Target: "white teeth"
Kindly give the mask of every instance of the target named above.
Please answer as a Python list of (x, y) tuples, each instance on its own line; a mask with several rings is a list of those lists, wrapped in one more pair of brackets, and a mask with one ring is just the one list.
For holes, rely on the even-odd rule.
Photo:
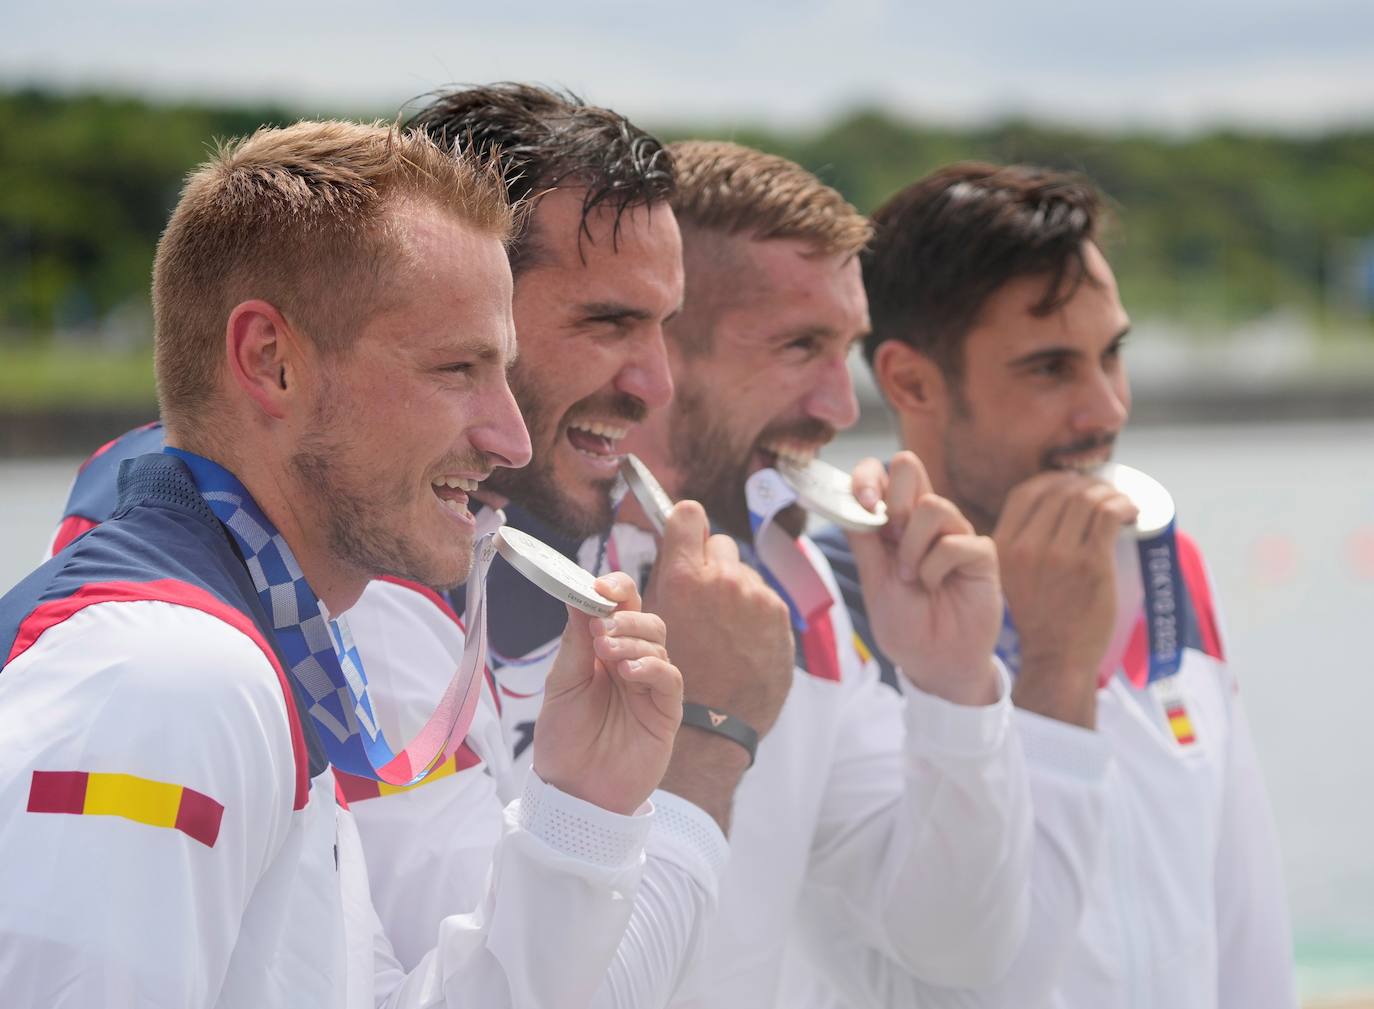
[(816, 456), (816, 450), (810, 447), (806, 447), (787, 442), (769, 443), (762, 446), (765, 450), (773, 453), (782, 459), (799, 466), (808, 466)]
[(628, 435), (628, 428), (614, 426), (601, 422), (590, 421), (573, 423), (568, 426), (614, 441), (618, 440)]
[(476, 491), (479, 486), (479, 481), (456, 476), (445, 476), (432, 481), (435, 487), (446, 487), (463, 491), (469, 493)]
[(467, 514), (467, 508), (462, 504), (456, 501), (440, 498), (441, 505), (455, 514), (463, 515)]

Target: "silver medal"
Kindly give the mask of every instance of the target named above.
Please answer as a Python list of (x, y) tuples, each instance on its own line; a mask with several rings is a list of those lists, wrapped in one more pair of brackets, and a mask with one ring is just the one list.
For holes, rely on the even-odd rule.
[(526, 578), (554, 597), (590, 615), (605, 617), (614, 612), (617, 604), (598, 593), (594, 587), (595, 577), (559, 552), (536, 538), (517, 529), (504, 526), (494, 534), (494, 543), (501, 556)]
[(660, 536), (663, 534), (667, 517), (673, 506), (673, 501), (667, 494), (647, 466), (633, 454), (626, 454), (622, 459), (620, 466), (620, 473), (653, 527)]
[(1161, 483), (1139, 470), (1119, 463), (1107, 463), (1096, 471), (1095, 475), (1126, 495), (1140, 511), (1134, 527), (1136, 538), (1143, 539), (1154, 537), (1169, 527), (1175, 518), (1175, 506), (1171, 495)]
[(797, 494), (798, 501), (807, 511), (828, 520), (849, 531), (870, 532), (882, 527), (888, 522), (885, 505), (879, 501), (875, 511), (870, 512), (853, 496), (851, 475), (818, 459), (814, 459), (803, 468), (780, 458), (775, 467)]

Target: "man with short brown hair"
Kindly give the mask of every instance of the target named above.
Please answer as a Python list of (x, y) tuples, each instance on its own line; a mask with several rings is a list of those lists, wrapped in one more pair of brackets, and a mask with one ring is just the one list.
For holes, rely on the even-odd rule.
[(505, 195), (491, 170), (416, 133), (340, 123), (301, 123), (229, 145), (191, 178), (159, 248), (155, 273), (158, 367), (168, 447), (123, 462), (114, 512), (0, 599), (0, 844), (0, 989), (13, 1004), (55, 1006), (567, 1006), (587, 1003), (620, 944), (641, 873), (649, 794), (667, 764), (680, 714), (681, 678), (665, 656), (663, 621), (642, 611), (631, 580), (608, 576), (596, 584), (618, 607), (605, 621), (571, 618), (549, 683), (562, 702), (547, 709), (535, 775), (505, 813), (488, 887), (475, 914), (446, 918), (432, 933), (438, 945), (405, 977), (378, 929), (353, 819), (339, 808), (332, 765), (394, 785), (420, 782), (456, 741), (424, 738), (405, 747), (379, 721), (343, 612), (383, 573), (450, 586), (468, 574), (476, 531), (468, 494), (496, 468), (526, 463), (530, 445), (505, 377), (515, 352)]
[[(869, 223), (835, 191), (787, 159), (727, 143), (691, 141), (672, 145), (680, 182), (673, 204), (683, 231), (687, 289), (683, 311), (667, 328), (676, 397), (631, 443), (673, 495), (694, 497), (792, 603), (797, 665), (786, 705), (736, 792), (731, 849), (700, 988), (678, 1001), (681, 1006), (745, 1007), (793, 1004), (798, 992), (781, 993), (783, 965), (810, 894), (826, 895), (832, 925), (856, 944), (936, 983), (989, 983), (1004, 968), (1022, 936), (1030, 812), (1004, 677), (991, 656), (1000, 617), (995, 552), (947, 502), (923, 493), (917, 463), (908, 455), (893, 462), (904, 477), (887, 502), (892, 521), (883, 536), (868, 536), (874, 595), (881, 599), (886, 642), (902, 657), (904, 699), (878, 681), (876, 668), (861, 655), (829, 567), (801, 528), (806, 516), (796, 506), (774, 513), (764, 510), (775, 463), (805, 464), (824, 443), (856, 420), (858, 409), (846, 364), (849, 351), (869, 330), (857, 255), (870, 235)], [(662, 559), (653, 540), (622, 524), (611, 537), (619, 562), (632, 571)], [(779, 558), (754, 531), (771, 520), (787, 531)], [(645, 597), (654, 600), (659, 572), (655, 566)]]

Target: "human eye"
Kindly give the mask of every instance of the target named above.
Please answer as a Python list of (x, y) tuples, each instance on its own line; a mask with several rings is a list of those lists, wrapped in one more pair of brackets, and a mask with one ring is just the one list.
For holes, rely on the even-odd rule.
[(808, 358), (815, 356), (821, 350), (821, 341), (815, 335), (802, 335), (787, 340), (782, 344), (783, 352)]
[(1052, 356), (1035, 362), (1029, 369), (1029, 373), (1035, 376), (1055, 380), (1067, 378), (1072, 374), (1072, 366), (1068, 357)]

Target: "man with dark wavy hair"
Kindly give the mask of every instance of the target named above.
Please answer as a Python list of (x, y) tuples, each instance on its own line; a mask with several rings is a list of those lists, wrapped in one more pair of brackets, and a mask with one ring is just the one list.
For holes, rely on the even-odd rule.
[[(1104, 200), (1089, 179), (1045, 168), (968, 163), (942, 168), (898, 193), (874, 214), (875, 237), (862, 262), (874, 327), (864, 349), (884, 396), (897, 415), (902, 444), (921, 456), (936, 492), (951, 498), (998, 547), (1007, 615), (998, 650), (1017, 678), (1012, 694), (1032, 782), (1037, 828), (1030, 929), (1014, 964), (998, 985), (965, 992), (932, 989), (823, 926), (812, 937), (852, 1005), (1060, 1006), (1105, 1009), (1142, 1005), (1189, 1009), (1285, 1009), (1295, 1004), (1289, 930), (1274, 829), (1234, 670), (1226, 663), (1208, 576), (1196, 544), (1176, 533), (1177, 594), (1170, 592), (1168, 611), (1180, 615), (1181, 662), (1151, 643), (1143, 607), (1118, 602), (1117, 569), (1134, 551), (1135, 504), (1095, 474), (1110, 459), (1131, 407), (1123, 347), (1130, 324), (1101, 245)], [(820, 538), (838, 573), (854, 573), (845, 537), (833, 532)], [(857, 493), (876, 495), (887, 479), (875, 460), (856, 473)], [(861, 628), (867, 616), (859, 593), (847, 596)]]

